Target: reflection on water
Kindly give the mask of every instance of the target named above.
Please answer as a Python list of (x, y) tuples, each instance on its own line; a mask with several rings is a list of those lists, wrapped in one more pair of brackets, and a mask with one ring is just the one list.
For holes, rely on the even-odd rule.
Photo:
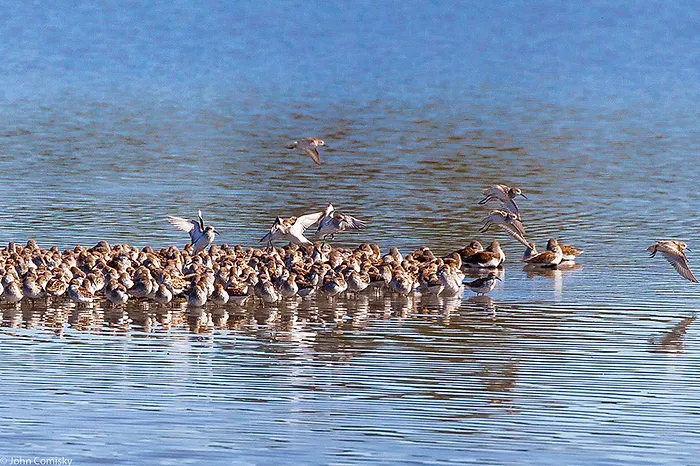
[(684, 351), (683, 347), (686, 334), (691, 323), (695, 321), (696, 317), (697, 316), (693, 315), (692, 316), (683, 318), (669, 330), (664, 332), (659, 338), (652, 338), (651, 343), (652, 347), (651, 351), (673, 354), (677, 353), (681, 353)]

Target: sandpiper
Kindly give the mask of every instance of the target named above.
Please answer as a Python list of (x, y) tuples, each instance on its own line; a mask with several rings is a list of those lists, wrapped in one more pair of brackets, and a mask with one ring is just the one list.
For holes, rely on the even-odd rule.
[(77, 303), (81, 304), (85, 304), (90, 303), (94, 301), (95, 297), (88, 289), (89, 283), (89, 279), (83, 279), (76, 278), (72, 282), (68, 288), (67, 293), (70, 299)]
[(189, 233), (194, 254), (196, 254), (203, 250), (211, 244), (218, 233), (216, 229), (210, 225), (205, 226), (202, 216), (201, 210), (198, 210), (198, 220), (188, 220), (180, 217), (168, 216), (170, 223), (180, 230)]
[(205, 305), (207, 301), (208, 295), (206, 288), (206, 284), (204, 280), (200, 280), (191, 288), (190, 292), (187, 297), (187, 302), (189, 306), (196, 307), (201, 307)]
[(105, 296), (107, 300), (116, 305), (123, 304), (127, 302), (129, 298), (126, 288), (115, 278), (109, 281), (105, 287)]
[(319, 226), (316, 232), (317, 235), (323, 235), (324, 241), (328, 235), (332, 241), (335, 234), (349, 229), (356, 230), (363, 229), (366, 225), (364, 222), (349, 215), (338, 212), (335, 210), (331, 203), (329, 203), (319, 224)]
[(306, 155), (310, 156), (316, 165), (321, 165), (320, 155), (318, 151), (318, 147), (325, 146), (325, 142), (321, 139), (309, 137), (305, 137), (293, 142), (286, 146), (289, 149), (300, 149), (304, 151)]
[(525, 238), (525, 232), (524, 227), (518, 216), (514, 213), (501, 210), (492, 210), (487, 217), (483, 220), (483, 224), (479, 231), (482, 232), (486, 232), (493, 225), (497, 225), (502, 228), (505, 232), (525, 246), (529, 248), (529, 245)]
[(547, 244), (547, 250), (531, 256), (523, 260), (525, 262), (530, 266), (539, 267), (556, 267), (561, 263), (563, 256), (562, 250), (561, 250), (556, 239), (550, 238)]
[(563, 256), (562, 261), (566, 261), (570, 262), (575, 261), (576, 257), (584, 252), (583, 250), (577, 248), (570, 245), (559, 243), (559, 245), (562, 251)]
[(481, 205), (486, 205), (489, 201), (494, 200), (501, 202), (504, 207), (509, 211), (513, 213), (520, 219), (519, 210), (514, 200), (517, 196), (521, 196), (526, 199), (527, 198), (518, 187), (509, 187), (505, 185), (498, 184), (481, 191), (485, 197), (478, 203)]
[(310, 245), (314, 244), (304, 236), (304, 232), (310, 227), (319, 221), (324, 215), (324, 211), (305, 215), (299, 217), (290, 217), (286, 219), (279, 217), (276, 218), (269, 232), (258, 241), (261, 242), (267, 242), (271, 249), (273, 240), (282, 239), (298, 245)]
[(684, 251), (686, 250), (690, 250), (684, 242), (672, 240), (663, 240), (655, 243), (648, 247), (647, 251), (651, 253), (649, 257), (654, 257), (659, 251), (663, 256), (675, 269), (681, 276), (692, 282), (697, 282), (697, 280), (690, 269), (688, 259)]
[(497, 268), (505, 261), (505, 254), (501, 248), (499, 241), (493, 241), (485, 250), (477, 252), (463, 259), (463, 266), (471, 268)]
[(230, 298), (228, 293), (225, 289), (223, 284), (219, 283), (215, 285), (214, 292), (211, 294), (210, 299), (213, 302), (218, 305), (224, 305), (228, 302)]
[(467, 287), (478, 295), (484, 295), (488, 293), (494, 289), (497, 280), (502, 280), (495, 272), (489, 272), (487, 276), (478, 278), (473, 281), (464, 283)]

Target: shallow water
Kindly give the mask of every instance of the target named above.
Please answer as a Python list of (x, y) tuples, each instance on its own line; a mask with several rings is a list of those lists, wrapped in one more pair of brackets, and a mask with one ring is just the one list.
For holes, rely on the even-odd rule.
[[(565, 9), (556, 2), (456, 7), (452, 2), (433, 2), (430, 7), (397, 2), (236, 4), (78, 5), (62, 0), (47, 8), (17, 3), (0, 20), (1, 83), (0, 186), (6, 218), (0, 241), (36, 239), (44, 246), (92, 245), (100, 239), (158, 247), (187, 240), (167, 223), (165, 215), (191, 216), (198, 210), (222, 233), (220, 241), (254, 246), (275, 217), (319, 211), (328, 202), (369, 222), (369, 229), (337, 238), (340, 246), (372, 241), (407, 252), (424, 244), (443, 254), (474, 240), (500, 239), (508, 255), (504, 280), (487, 298), (444, 299), (363, 294), (329, 301), (312, 299), (265, 307), (187, 309), (132, 305), (122, 310), (23, 303), (20, 309), (3, 305), (0, 332), (0, 457), (70, 457), (76, 463), (286, 463), (293, 457), (304, 463), (689, 464), (700, 454), (698, 367), (697, 290), (660, 258), (648, 259), (644, 248), (659, 238), (681, 238), (697, 249), (698, 109), (700, 78), (696, 7), (689, 5), (595, 3)], [(576, 267), (544, 273), (526, 272), (519, 263), (522, 247), (498, 231), (477, 232), (487, 210), (477, 205), (481, 188), (497, 182), (521, 186), (530, 199), (519, 202), (529, 238), (542, 245), (551, 235), (585, 249)], [(328, 142), (321, 167), (283, 147), (291, 138), (317, 134)]]

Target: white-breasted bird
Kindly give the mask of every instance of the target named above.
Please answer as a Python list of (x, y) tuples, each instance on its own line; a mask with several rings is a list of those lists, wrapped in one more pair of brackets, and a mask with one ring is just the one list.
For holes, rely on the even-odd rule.
[(305, 215), (298, 217), (291, 217), (284, 219), (277, 217), (274, 222), (268, 233), (258, 241), (261, 242), (267, 242), (270, 247), (272, 247), (272, 241), (280, 239), (285, 240), (291, 243), (299, 245), (309, 245), (314, 244), (304, 236), (304, 232), (310, 227), (320, 221), (323, 216), (325, 211)]
[(191, 239), (193, 250), (195, 254), (203, 250), (211, 244), (218, 233), (214, 227), (210, 225), (205, 226), (202, 216), (201, 210), (198, 210), (198, 220), (188, 220), (180, 217), (168, 216), (168, 220), (172, 225), (181, 230), (188, 233)]

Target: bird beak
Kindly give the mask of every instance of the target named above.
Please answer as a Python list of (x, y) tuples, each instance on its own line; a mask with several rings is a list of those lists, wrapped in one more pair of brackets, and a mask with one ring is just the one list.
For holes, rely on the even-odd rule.
[(218, 231), (215, 229), (213, 229), (213, 230), (216, 235), (220, 235)]
[(522, 193), (519, 194), (523, 197), (523, 198), (528, 199), (526, 195)]
[(690, 248), (686, 247), (687, 252), (688, 251), (689, 251), (693, 252), (692, 251)]
[(500, 281), (502, 281), (502, 279), (498, 276), (496, 275), (493, 277)]

